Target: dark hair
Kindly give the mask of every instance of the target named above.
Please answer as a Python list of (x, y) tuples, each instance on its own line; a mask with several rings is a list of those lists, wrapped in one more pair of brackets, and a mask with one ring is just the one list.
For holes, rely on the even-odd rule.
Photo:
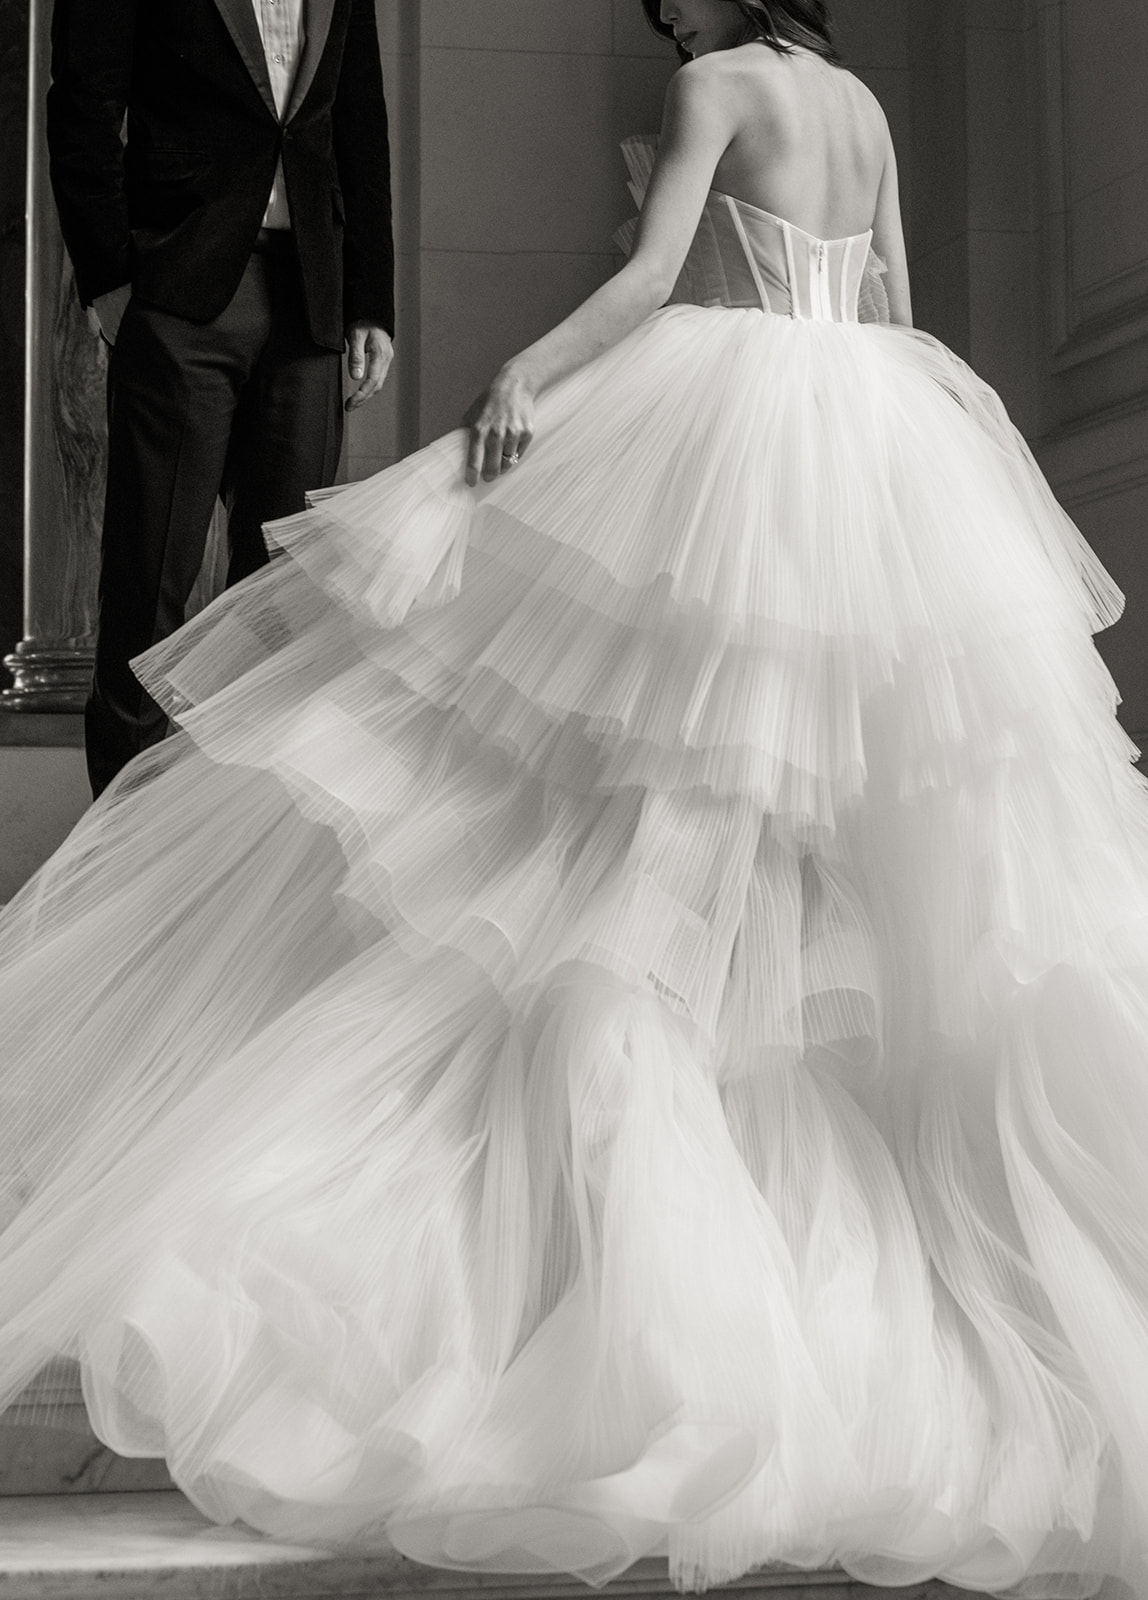
[[(787, 53), (795, 47), (805, 48), (835, 64), (841, 64), (841, 57), (834, 38), (833, 26), (825, 0), (727, 0), (738, 7), (745, 20), (748, 36), (757, 38), (780, 53)], [(649, 25), (662, 37), (673, 39), (673, 28), (661, 21), (659, 0), (640, 0)], [(690, 58), (679, 48), (683, 60)]]

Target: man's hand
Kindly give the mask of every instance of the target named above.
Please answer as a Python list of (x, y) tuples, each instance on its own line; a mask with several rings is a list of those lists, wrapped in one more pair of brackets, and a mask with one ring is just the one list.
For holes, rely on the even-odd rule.
[(122, 319), (131, 296), (131, 285), (124, 285), (96, 297), (92, 303), (92, 309), (98, 322), (98, 330), (103, 336), (109, 346), (114, 346)]
[(365, 321), (357, 321), (350, 325), (347, 334), (347, 367), (349, 380), (357, 386), (346, 400), (345, 407), (348, 412), (359, 407), (374, 396), (382, 387), (393, 359), (394, 351), (391, 337), (380, 327)]

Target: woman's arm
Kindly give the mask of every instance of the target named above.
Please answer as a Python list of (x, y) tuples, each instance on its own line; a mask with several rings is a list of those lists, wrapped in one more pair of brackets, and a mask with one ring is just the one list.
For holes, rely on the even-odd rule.
[(891, 321), (896, 325), (913, 327), (911, 295), (899, 195), (897, 164), (891, 136), (886, 128), (887, 150), (884, 169), (879, 190), (873, 229), (873, 249), (886, 263), (888, 269), (886, 281)]
[(718, 161), (736, 131), (728, 97), (719, 93), (715, 74), (704, 59), (681, 68), (672, 79), (667, 92), (658, 156), (642, 210), (633, 252), (626, 265), (561, 323), (511, 360), (502, 369), (468, 416), (471, 434), (466, 473), (468, 483), (497, 478), (506, 461), (523, 453), (532, 436), (535, 396), (616, 344), (667, 301), (693, 239)]

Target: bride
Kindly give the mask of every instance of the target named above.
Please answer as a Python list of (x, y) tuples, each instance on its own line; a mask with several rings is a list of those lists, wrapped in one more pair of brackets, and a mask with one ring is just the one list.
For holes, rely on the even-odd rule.
[[(207, 1516), (314, 1542), (398, 1549), (439, 1566), (611, 1578), (641, 1556), (664, 1554), (680, 1587), (714, 1585), (763, 1563), (842, 1567), (866, 1582), (903, 1585), (936, 1574), (972, 1589), (1084, 1596), (1111, 1574), (1148, 1593), (1148, 808), (1091, 634), (1116, 618), (1121, 597), (1052, 497), (991, 389), (911, 322), (893, 151), (876, 101), (837, 61), (822, 0), (645, 0), (691, 58), (674, 78), (652, 170), (630, 262), (570, 317), (502, 370), (462, 430), (272, 530), (285, 554), (137, 663), (179, 731), (130, 766), (0, 920), (0, 1402), (56, 1355), (78, 1358), (93, 1427), (118, 1452), (166, 1456), (175, 1481)], [(888, 263), (889, 324), (859, 320), (860, 296), (879, 299), (871, 249)]]

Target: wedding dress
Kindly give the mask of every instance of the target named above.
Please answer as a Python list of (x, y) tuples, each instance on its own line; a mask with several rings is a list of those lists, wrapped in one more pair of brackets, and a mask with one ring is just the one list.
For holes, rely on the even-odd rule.
[(766, 1562), (843, 1567), (869, 1583), (905, 1584), (927, 1576), (1030, 1596), (1088, 1594), (1109, 1574), (1146, 1593), (1148, 1530), (1148, 803), (1090, 634), (1115, 620), (1121, 597), (1055, 501), (992, 391), (929, 335), (857, 321), (869, 237), (821, 241), (768, 212), (712, 192), (675, 302), (539, 401), (537, 439), (515, 471), (468, 490), (458, 432), (271, 530), (286, 554), (143, 657), (138, 670), (180, 731), (132, 764), (0, 919), (1, 1402), (55, 1355), (78, 1357), (93, 1426), (120, 1453), (166, 1456), (175, 1481), (207, 1515), (303, 1540), (398, 1549), (440, 1566), (609, 1578), (640, 1556), (665, 1554), (678, 1585), (703, 1588)]

